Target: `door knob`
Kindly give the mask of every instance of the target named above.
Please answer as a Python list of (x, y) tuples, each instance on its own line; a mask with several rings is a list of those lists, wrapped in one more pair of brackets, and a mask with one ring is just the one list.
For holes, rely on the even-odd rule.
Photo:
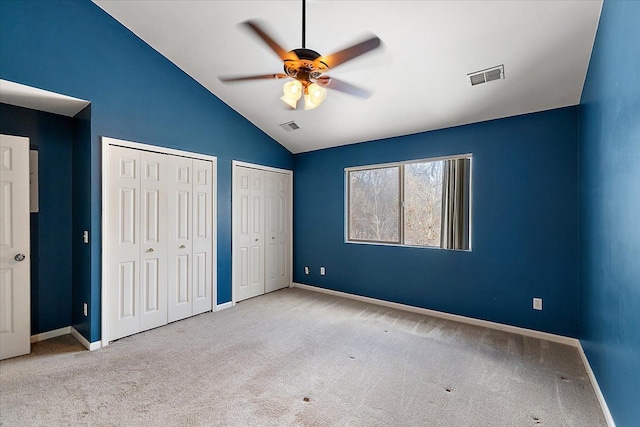
[(153, 248), (149, 248), (146, 252), (154, 252), (154, 249)]
[(275, 240), (275, 236), (272, 236), (271, 239), (274, 240)]
[(255, 242), (258, 242), (260, 240), (257, 238), (255, 238)]
[(24, 260), (26, 258), (24, 254), (20, 253), (16, 255), (15, 254), (14, 259), (19, 262), (20, 262)]
[(179, 246), (180, 249), (184, 249), (186, 246), (183, 244)]

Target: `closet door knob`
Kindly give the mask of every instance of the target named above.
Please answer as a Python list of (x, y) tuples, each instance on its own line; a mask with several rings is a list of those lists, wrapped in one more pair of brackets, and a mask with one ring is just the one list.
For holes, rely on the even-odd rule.
[(24, 254), (20, 253), (14, 256), (15, 261), (19, 262), (23, 261), (26, 257)]
[(150, 252), (148, 253), (154, 252), (154, 249), (152, 248), (148, 248), (146, 252)]
[(180, 249), (184, 249), (186, 246), (183, 244), (179, 246)]
[(255, 238), (255, 242), (258, 242), (260, 240), (257, 238)]

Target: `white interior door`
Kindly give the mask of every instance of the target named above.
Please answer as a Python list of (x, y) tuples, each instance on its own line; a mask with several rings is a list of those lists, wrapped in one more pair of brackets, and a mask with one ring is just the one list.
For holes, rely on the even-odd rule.
[(212, 163), (207, 161), (194, 159), (193, 164), (193, 249), (193, 315), (212, 310), (212, 206), (213, 183), (212, 169)]
[(139, 330), (142, 331), (163, 325), (168, 322), (167, 311), (167, 196), (166, 185), (168, 181), (167, 176), (167, 160), (168, 156), (156, 153), (140, 152), (140, 241), (140, 287), (139, 291), (140, 313), (140, 321)]
[(289, 262), (290, 258), (290, 204), (290, 174), (267, 172), (265, 176), (266, 182), (266, 229), (267, 235), (265, 260), (266, 264), (265, 272), (266, 276), (265, 291), (270, 292), (290, 286), (291, 279)]
[(110, 181), (109, 192), (108, 221), (110, 225), (109, 239), (110, 263), (108, 267), (109, 308), (110, 312), (109, 320), (109, 337), (112, 340), (139, 332), (140, 324), (139, 304), (140, 288), (140, 255), (142, 248), (140, 240), (140, 151), (119, 147), (111, 147), (109, 166), (109, 175)]
[(255, 169), (237, 166), (235, 170), (236, 178), (236, 190), (234, 195), (235, 213), (233, 220), (233, 236), (235, 264), (234, 278), (235, 288), (235, 300), (239, 301), (265, 293), (264, 276), (264, 198), (264, 172)]
[(174, 157), (170, 165), (169, 177), (168, 218), (169, 227), (168, 246), (168, 320), (171, 322), (191, 316), (193, 312), (192, 268), (193, 264), (192, 254), (193, 250), (192, 231), (193, 208), (192, 195), (192, 159)]
[(30, 353), (30, 227), (29, 204), (29, 138), (0, 135), (0, 360)]

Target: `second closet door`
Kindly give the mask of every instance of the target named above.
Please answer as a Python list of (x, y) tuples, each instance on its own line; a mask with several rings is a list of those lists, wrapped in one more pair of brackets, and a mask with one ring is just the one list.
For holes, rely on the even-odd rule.
[(239, 301), (289, 286), (291, 282), (290, 264), (291, 214), (291, 174), (256, 169), (242, 166), (234, 166), (235, 175), (233, 233), (233, 262), (234, 266), (233, 277), (235, 300)]

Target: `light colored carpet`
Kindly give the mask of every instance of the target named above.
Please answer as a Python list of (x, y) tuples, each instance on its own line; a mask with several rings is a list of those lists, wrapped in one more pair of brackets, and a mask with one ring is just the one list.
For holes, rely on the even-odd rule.
[(94, 352), (85, 351), (70, 335), (35, 344), (31, 355), (0, 362), (0, 418), (2, 426), (61, 425), (267, 426), (271, 425), (340, 426), (606, 426), (605, 421), (576, 349), (568, 346), (292, 288), (257, 297), (220, 312), (208, 313), (120, 340)]

